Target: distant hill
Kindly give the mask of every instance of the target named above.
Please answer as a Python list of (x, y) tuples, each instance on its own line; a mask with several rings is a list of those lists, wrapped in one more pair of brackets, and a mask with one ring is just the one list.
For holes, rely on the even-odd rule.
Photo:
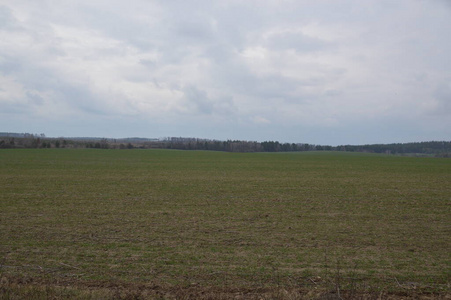
[(45, 137), (45, 134), (38, 134), (22, 133), (4, 132), (0, 132), (0, 137), (11, 137), (18, 138), (35, 137)]

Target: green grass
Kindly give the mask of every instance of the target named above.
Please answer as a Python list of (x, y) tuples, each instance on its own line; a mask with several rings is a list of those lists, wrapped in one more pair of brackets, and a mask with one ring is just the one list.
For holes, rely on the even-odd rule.
[(321, 152), (244, 154), (194, 151), (146, 150), (97, 150), (40, 149), (36, 150), (0, 150), (0, 275), (7, 283), (31, 280), (51, 284), (63, 283), (75, 286), (142, 285), (151, 284), (171, 289), (197, 286), (229, 290), (285, 288), (314, 288), (324, 283), (344, 289), (397, 291), (412, 288), (442, 293), (449, 293), (451, 229), (451, 159), (417, 158), (351, 153)]

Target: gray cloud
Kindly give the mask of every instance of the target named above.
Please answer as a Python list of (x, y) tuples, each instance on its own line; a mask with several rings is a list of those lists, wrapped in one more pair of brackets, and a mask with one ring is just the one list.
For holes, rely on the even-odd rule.
[[(400, 141), (438, 138), (445, 139), (451, 137), (450, 78), (451, 61), (447, 58), (451, 52), (451, 40), (446, 38), (451, 29), (451, 10), (447, 1), (400, 0), (396, 1), (279, 1), (134, 1), (130, 3), (115, 0), (90, 2), (62, 1), (57, 3), (17, 1), (7, 1), (0, 8), (0, 126), (11, 131), (26, 131), (22, 120), (33, 120), (33, 127), (39, 124), (39, 132), (61, 132), (65, 127), (68, 135), (90, 135), (89, 124), (99, 132), (103, 127), (105, 136), (120, 132), (125, 135), (161, 136), (170, 135), (208, 136), (212, 138), (275, 139), (292, 142), (338, 143)], [(85, 122), (78, 132), (73, 122), (64, 121), (75, 114)], [(159, 130), (147, 133), (141, 129), (151, 127)], [(390, 132), (381, 127), (381, 123), (390, 124)]]
[(444, 83), (439, 84), (435, 90), (434, 95), (434, 96), (436, 100), (436, 105), (434, 108), (434, 113), (441, 115), (451, 116), (451, 80), (450, 82)]
[(183, 91), (187, 106), (189, 112), (192, 114), (193, 110), (202, 114), (211, 115), (213, 114), (218, 115), (229, 115), (236, 110), (231, 97), (222, 97), (215, 99), (210, 98), (205, 91), (201, 90), (194, 86), (188, 86), (183, 89)]
[(331, 46), (330, 43), (328, 43), (319, 39), (302, 34), (302, 32), (281, 32), (281, 33), (270, 36), (268, 40), (267, 46), (273, 49), (280, 50), (293, 50), (298, 52), (302, 52), (321, 51), (322, 49), (326, 49), (330, 50)]
[(0, 28), (3, 29), (9, 30), (13, 30), (17, 28), (17, 22), (12, 13), (12, 12), (10, 8), (6, 6), (0, 6)]

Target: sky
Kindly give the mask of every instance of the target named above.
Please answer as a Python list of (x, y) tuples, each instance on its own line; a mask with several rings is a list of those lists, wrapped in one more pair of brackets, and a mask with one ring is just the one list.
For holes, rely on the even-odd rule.
[(73, 137), (80, 136), (117, 138), (124, 137), (192, 137), (223, 140), (273, 141), (328, 145), (412, 142), (451, 139), (451, 0), (224, 0), (218, 1), (196, 0), (133, 0), (129, 1), (109, 0), (41, 0), (0, 0), (0, 132), (43, 133), (51, 137)]

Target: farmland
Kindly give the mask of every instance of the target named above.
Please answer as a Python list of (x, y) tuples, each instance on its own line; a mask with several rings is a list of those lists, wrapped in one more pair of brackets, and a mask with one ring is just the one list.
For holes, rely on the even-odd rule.
[(419, 158), (357, 153), (317, 152), (283, 153), (233, 153), (198, 151), (156, 150), (44, 149), (0, 150), (0, 297), (20, 298), (26, 295), (44, 295), (62, 298), (157, 297), (168, 298), (207, 295), (218, 298), (232, 295), (251, 298), (256, 295), (281, 298), (316, 297), (324, 293), (347, 295), (362, 293), (382, 295), (434, 295), (442, 298), (450, 293), (451, 197), (451, 160), (443, 158)]

